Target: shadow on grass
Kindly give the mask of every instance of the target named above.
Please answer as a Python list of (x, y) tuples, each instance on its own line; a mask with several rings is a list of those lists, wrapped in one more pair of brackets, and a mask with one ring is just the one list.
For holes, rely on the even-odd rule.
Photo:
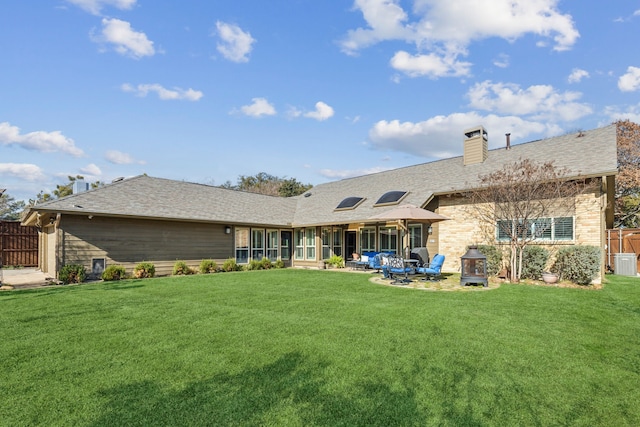
[(108, 399), (102, 414), (93, 426), (120, 425), (284, 425), (368, 426), (411, 425), (424, 425), (427, 421), (420, 411), (413, 390), (400, 391), (382, 383), (367, 382), (347, 391), (332, 391), (336, 385), (326, 384), (322, 376), (327, 364), (312, 362), (297, 352), (283, 356), (271, 364), (234, 374), (217, 375), (209, 379), (192, 383), (180, 390), (168, 390), (153, 381), (131, 383), (103, 391), (100, 397)]

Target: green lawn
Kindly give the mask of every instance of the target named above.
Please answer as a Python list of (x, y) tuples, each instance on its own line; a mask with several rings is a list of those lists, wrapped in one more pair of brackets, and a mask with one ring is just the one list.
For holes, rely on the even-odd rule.
[(101, 283), (0, 293), (0, 425), (161, 426), (197, 425), (352, 426), (554, 426), (639, 426), (640, 418), (640, 279), (610, 276), (603, 290), (566, 289), (527, 285), (503, 285), (497, 290), (460, 292), (411, 290), (377, 285), (368, 281), (369, 275), (330, 271), (274, 270)]

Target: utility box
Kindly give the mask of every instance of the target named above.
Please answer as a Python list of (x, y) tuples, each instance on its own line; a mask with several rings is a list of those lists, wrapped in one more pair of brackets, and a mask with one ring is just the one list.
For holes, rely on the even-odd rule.
[(616, 275), (635, 276), (637, 275), (637, 261), (635, 253), (616, 253), (614, 260), (614, 271)]

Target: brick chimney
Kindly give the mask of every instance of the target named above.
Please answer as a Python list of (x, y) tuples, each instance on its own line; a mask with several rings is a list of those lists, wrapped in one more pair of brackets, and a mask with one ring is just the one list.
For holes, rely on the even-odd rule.
[(488, 134), (483, 126), (477, 126), (464, 131), (465, 138), (464, 141), (464, 165), (470, 165), (484, 162), (488, 156)]

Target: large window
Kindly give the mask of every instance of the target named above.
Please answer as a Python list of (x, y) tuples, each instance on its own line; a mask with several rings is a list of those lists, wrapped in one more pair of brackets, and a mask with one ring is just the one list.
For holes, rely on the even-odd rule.
[(248, 263), (249, 253), (249, 229), (240, 228), (236, 228), (235, 235), (235, 245), (236, 263)]
[(423, 244), (422, 233), (422, 224), (414, 224), (408, 226), (409, 232), (409, 245), (410, 249), (418, 247), (423, 247), (427, 245)]
[(388, 252), (397, 253), (398, 243), (398, 230), (394, 227), (380, 227), (379, 231), (380, 241), (380, 252)]
[(342, 256), (342, 229), (340, 228), (334, 228), (333, 231), (333, 252), (335, 255)]
[(277, 261), (278, 257), (279, 239), (279, 234), (278, 230), (267, 230), (266, 239), (266, 256), (271, 262)]
[(323, 227), (321, 232), (322, 242), (322, 259), (327, 259), (331, 257), (332, 237), (332, 231), (330, 227)]
[(315, 228), (306, 228), (305, 231), (306, 260), (316, 260), (316, 251), (315, 242), (316, 232)]
[(304, 258), (304, 229), (298, 229), (296, 230), (295, 231), (295, 238), (294, 236), (295, 244), (295, 254), (294, 256), (296, 260), (303, 260)]
[(361, 251), (363, 252), (372, 251), (376, 251), (376, 244), (375, 228), (362, 228), (361, 231)]
[(524, 238), (540, 240), (574, 240), (574, 217), (558, 217), (556, 218), (541, 218), (525, 222), (518, 220), (500, 220), (497, 224), (497, 240), (502, 241), (506, 241), (510, 240), (510, 236), (517, 234), (520, 239)]
[(257, 260), (261, 260), (265, 256), (265, 252), (264, 235), (265, 231), (262, 229), (252, 229), (252, 259)]

